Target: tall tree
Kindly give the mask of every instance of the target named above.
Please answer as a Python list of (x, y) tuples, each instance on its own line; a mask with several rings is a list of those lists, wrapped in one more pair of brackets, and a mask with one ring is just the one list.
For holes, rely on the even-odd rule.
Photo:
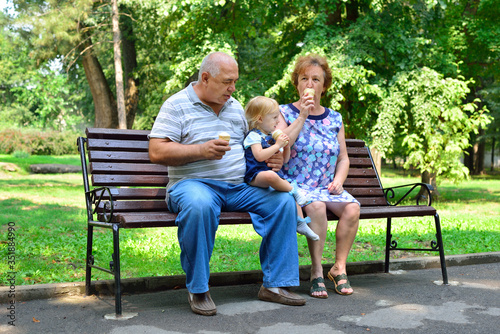
[[(111, 2), (98, 2), (91, 0), (76, 0), (65, 2), (54, 0), (41, 1), (37, 0), (14, 0), (15, 7), (19, 15), (18, 21), (23, 24), (23, 29), (30, 28), (32, 42), (38, 47), (34, 53), (35, 57), (41, 61), (46, 61), (61, 56), (69, 71), (74, 64), (80, 64), (84, 67), (87, 81), (93, 96), (95, 111), (95, 126), (104, 127), (118, 127), (118, 120), (117, 103), (106, 73), (113, 62), (109, 56), (111, 50), (108, 46), (112, 40), (111, 25)], [(130, 99), (124, 103), (129, 105), (129, 110), (135, 111), (138, 102), (137, 95), (137, 82), (127, 80), (126, 90), (124, 95)], [(129, 59), (136, 53), (127, 50), (123, 52), (132, 64), (137, 64), (136, 59)], [(126, 43), (127, 47), (135, 47), (134, 43)], [(136, 113), (130, 113), (131, 117)]]
[(114, 64), (115, 72), (116, 92), (117, 102), (118, 128), (122, 129), (126, 129), (127, 125), (125, 105), (125, 100), (123, 86), (123, 71), (122, 67), (121, 44), (121, 36), (119, 24), (119, 16), (117, 0), (112, 0), (112, 15), (113, 37)]

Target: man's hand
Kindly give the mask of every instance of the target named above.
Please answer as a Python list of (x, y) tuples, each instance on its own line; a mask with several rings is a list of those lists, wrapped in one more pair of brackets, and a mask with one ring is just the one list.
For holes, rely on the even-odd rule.
[(226, 152), (230, 150), (229, 142), (225, 140), (215, 139), (216, 140), (211, 140), (201, 145), (202, 154), (206, 160), (218, 160), (222, 159)]
[(283, 153), (279, 151), (264, 162), (266, 162), (268, 167), (272, 169), (273, 171), (277, 172), (282, 168), (283, 164)]

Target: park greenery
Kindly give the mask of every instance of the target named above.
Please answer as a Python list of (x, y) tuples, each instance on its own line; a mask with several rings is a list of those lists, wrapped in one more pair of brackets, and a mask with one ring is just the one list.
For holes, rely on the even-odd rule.
[[(16, 285), (64, 282), (80, 282), (84, 280), (85, 271), (86, 231), (86, 215), (81, 174), (29, 174), (29, 165), (36, 163), (61, 163), (79, 165), (79, 156), (44, 156), (16, 157), (12, 155), (0, 155), (0, 161), (16, 166), (15, 171), (7, 171), (0, 166), (0, 235), (5, 237), (0, 243), (6, 246), (8, 222), (15, 222)], [(500, 178), (496, 175), (473, 177), (472, 181), (456, 184), (446, 181), (441, 186), (441, 199), (433, 204), (441, 215), (445, 255), (491, 252), (500, 252), (500, 234), (498, 227), (500, 212)], [(176, 228), (152, 228), (136, 230), (122, 230), (120, 234), (121, 244), (122, 277), (144, 277), (183, 274), (180, 262), (180, 249), (177, 241)], [(211, 263), (212, 272), (259, 270), (260, 266), (258, 257), (260, 238), (250, 225), (220, 226)], [(385, 239), (385, 220), (362, 220), (348, 262), (371, 261), (380, 261), (384, 259)], [(393, 234), (399, 245), (428, 249), (431, 240), (435, 240), (432, 217), (393, 219)], [(108, 268), (112, 249), (112, 239), (110, 230), (100, 229), (94, 231), (94, 253), (97, 265)], [(400, 169), (395, 170), (383, 167), (382, 182), (385, 187), (418, 182), (418, 172), (410, 174)], [(334, 240), (335, 224), (330, 223), (324, 255), (324, 264), (333, 263), (335, 248)], [(306, 266), (311, 263), (305, 237), (298, 235), (300, 264)], [(403, 258), (427, 256), (437, 256), (437, 253), (396, 251), (391, 253), (393, 258)], [(4, 282), (9, 271), (7, 261), (1, 261), (0, 266), (0, 282)], [(94, 269), (94, 279), (112, 279), (111, 275)], [(8, 247), (0, 247), (2, 258), (7, 259)]]
[[(333, 70), (334, 82), (321, 103), (342, 112), (347, 136), (365, 140), (385, 158), (403, 157), (406, 168), (418, 168), (425, 182), (434, 183), (438, 177), (459, 181), (483, 171), (483, 156), (486, 149), (493, 150), (500, 136), (500, 87), (499, 83), (500, 3), (495, 0), (314, 0), (251, 1), (247, 0), (119, 0), (121, 47), (127, 128), (150, 129), (161, 104), (166, 98), (196, 79), (198, 65), (207, 53), (219, 50), (233, 55), (239, 63), (240, 77), (235, 95), (244, 105), (254, 95), (268, 95), (283, 103), (293, 102), (298, 97), (288, 78), (297, 56), (313, 52), (326, 56)], [(26, 127), (82, 132), (86, 126), (118, 127), (118, 119), (115, 74), (117, 70), (113, 49), (112, 5), (116, 0), (73, 0), (64, 2), (53, 0), (6, 0), (11, 8), (0, 15), (2, 53), (0, 59), (0, 128)], [(466, 168), (459, 160), (463, 156)]]

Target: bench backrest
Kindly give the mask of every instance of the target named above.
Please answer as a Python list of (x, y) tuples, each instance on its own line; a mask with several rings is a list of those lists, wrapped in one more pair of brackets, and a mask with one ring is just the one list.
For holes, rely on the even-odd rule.
[[(114, 202), (114, 212), (138, 212), (167, 211), (165, 200), (165, 187), (168, 181), (168, 167), (151, 163), (148, 154), (148, 137), (149, 131), (89, 128), (85, 131), (87, 135), (88, 171), (93, 187), (110, 187)], [(348, 176), (343, 187), (358, 200), (363, 207), (387, 205), (382, 188), (369, 151), (363, 140), (347, 139), (346, 141), (348, 154), (350, 159), (350, 168)]]

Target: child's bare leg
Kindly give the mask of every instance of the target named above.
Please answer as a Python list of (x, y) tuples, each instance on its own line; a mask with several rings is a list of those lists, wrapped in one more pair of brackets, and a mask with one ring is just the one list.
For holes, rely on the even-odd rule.
[(276, 172), (272, 171), (263, 171), (258, 173), (254, 179), (250, 183), (250, 185), (263, 188), (271, 187), (277, 191), (286, 192), (290, 192), (293, 188), (288, 181), (281, 178)]

